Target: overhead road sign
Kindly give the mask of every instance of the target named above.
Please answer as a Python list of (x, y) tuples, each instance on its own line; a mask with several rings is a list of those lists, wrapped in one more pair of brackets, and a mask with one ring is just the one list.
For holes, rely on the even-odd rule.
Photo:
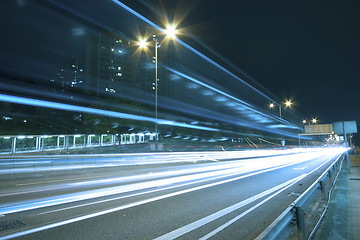
[(333, 125), (334, 133), (339, 134), (344, 134), (357, 133), (357, 126), (356, 121), (343, 121), (341, 122), (334, 122)]

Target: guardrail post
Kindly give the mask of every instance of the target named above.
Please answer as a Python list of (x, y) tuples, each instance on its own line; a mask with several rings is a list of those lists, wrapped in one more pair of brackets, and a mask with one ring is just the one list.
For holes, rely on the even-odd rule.
[(39, 138), (37, 135), (35, 145), (35, 150), (38, 151), (39, 151)]
[(11, 138), (12, 139), (11, 152), (12, 153), (16, 153), (16, 140), (17, 140), (16, 136)]
[(299, 239), (306, 240), (305, 222), (305, 212), (303, 208), (301, 207), (296, 207), (296, 212), (297, 226), (300, 232), (301, 236)]
[(329, 177), (331, 183), (332, 181), (333, 183), (331, 171), (329, 169), (328, 174)]
[(321, 180), (322, 181), (319, 181), (320, 188), (322, 197), (322, 199), (326, 199), (325, 200), (327, 199), (326, 194), (326, 186), (325, 182)]
[(41, 151), (44, 151), (45, 143), (45, 137), (43, 136), (41, 136)]
[(64, 140), (65, 142), (65, 146), (68, 154), (69, 152), (69, 137), (70, 136), (66, 135)]

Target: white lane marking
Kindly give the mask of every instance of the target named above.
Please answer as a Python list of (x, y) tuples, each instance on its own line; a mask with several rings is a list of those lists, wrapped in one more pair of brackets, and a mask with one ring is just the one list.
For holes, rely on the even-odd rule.
[(213, 221), (245, 206), (253, 202), (278, 190), (303, 178), (306, 174), (300, 176), (292, 179), (284, 183), (272, 188), (258, 194), (254, 196), (237, 203), (233, 205), (205, 217), (189, 224), (154, 239), (155, 240), (163, 240), (174, 239), (179, 237), (204, 225)]
[[(238, 173), (234, 173), (226, 175), (220, 176), (219, 176), (196, 181), (188, 183), (181, 184), (173, 186), (161, 188), (161, 189), (152, 190), (129, 195), (112, 198), (94, 202), (68, 207), (54, 210), (40, 213), (37, 215), (40, 215), (52, 213), (67, 210), (85, 206), (97, 204), (112, 201), (128, 198), (136, 196), (145, 195), (145, 194), (158, 192), (172, 189), (202, 183), (212, 181), (223, 178), (230, 177), (240, 174)], [(281, 166), (284, 167), (289, 166), (287, 165), (285, 166)], [(276, 169), (272, 169), (270, 170), (274, 170)], [(248, 176), (243, 176), (246, 177)]]
[[(138, 183), (100, 189), (86, 191), (79, 193), (73, 193), (61, 196), (56, 198), (54, 197), (42, 199), (38, 199), (35, 203), (34, 201), (20, 204), (13, 203), (12, 205), (4, 206), (0, 209), (0, 214), (6, 214), (24, 211), (57, 205), (67, 203), (101, 197), (133, 191), (140, 190), (148, 188), (157, 187), (188, 181), (195, 180), (202, 178), (207, 178), (217, 176), (223, 176), (232, 173), (238, 173), (236, 174), (246, 173), (247, 169), (241, 172), (242, 168), (231, 168), (227, 167), (218, 171), (213, 171), (209, 172), (199, 173), (187, 176), (187, 175), (169, 178)], [(290, 163), (288, 164), (281, 165), (278, 167), (285, 167), (296, 163)], [(272, 169), (276, 169), (276, 167), (259, 171), (259, 173), (265, 171), (269, 171)], [(256, 171), (255, 174), (259, 174)]]
[[(0, 240), (7, 240), (13, 238), (22, 236), (41, 231), (76, 222), (111, 213), (125, 209), (141, 205), (159, 200), (160, 200), (175, 196), (194, 191), (213, 186), (233, 181), (250, 176), (256, 175), (262, 173), (278, 169), (288, 166), (296, 164), (297, 163), (292, 163), (268, 169), (253, 173), (247, 175), (232, 179), (225, 180), (218, 183), (214, 183), (190, 189), (185, 190), (164, 195), (136, 202), (115, 208), (110, 209), (78, 217), (46, 225), (8, 235), (0, 237)], [(326, 163), (332, 159), (330, 159), (324, 163), (317, 168), (312, 171), (312, 172), (316, 170)]]
[[(37, 199), (36, 203), (35, 201), (19, 204), (13, 203), (12, 205), (4, 206), (0, 209), (0, 214), (7, 214), (24, 211), (53, 206), (67, 203), (85, 200), (113, 195), (133, 191), (142, 190), (148, 188), (159, 187), (167, 185), (205, 178), (228, 175), (232, 173), (236, 175), (243, 173), (247, 173), (244, 171), (240, 171), (236, 168), (230, 169), (227, 168), (222, 170), (195, 174), (187, 176), (187, 175), (163, 179), (150, 181), (131, 184), (101, 189), (92, 190), (86, 191), (79, 193), (73, 193), (61, 196), (42, 199)], [(295, 164), (296, 163), (290, 163), (275, 167), (266, 169), (246, 175), (241, 176), (230, 180), (230, 181), (234, 181), (248, 176), (252, 176), (261, 173), (273, 170)], [(216, 184), (222, 184), (220, 181)]]
[(273, 198), (274, 197), (290, 187), (308, 175), (306, 174), (302, 174), (304, 175), (299, 176), (297, 180), (288, 185), (281, 189), (276, 192), (260, 202), (247, 210), (236, 217), (232, 219), (206, 235), (203, 237), (198, 240), (205, 240), (215, 235), (230, 225), (243, 217), (249, 213), (262, 205)]
[(211, 177), (222, 176), (232, 173), (240, 174), (242, 172), (237, 168), (232, 169), (228, 169), (216, 171), (181, 176), (137, 183), (101, 189), (90, 190), (78, 193), (74, 193), (63, 195), (59, 197), (54, 197), (39, 199), (35, 202), (33, 201), (21, 204), (14, 204), (9, 206), (5, 206), (0, 209), (0, 214), (6, 214), (46, 207), (67, 203), (107, 196), (134, 191), (152, 188), (157, 187), (162, 187), (167, 185), (207, 178)]
[(34, 233), (65, 225), (100, 216), (104, 215), (129, 208), (138, 206), (152, 202), (164, 199), (183, 194), (210, 187), (230, 182), (242, 179), (248, 177), (267, 172), (285, 167), (292, 165), (297, 163), (288, 164), (268, 169), (256, 172), (230, 179), (225, 180), (218, 182), (205, 185), (168, 194), (136, 202), (114, 208), (105, 210), (98, 212), (78, 217), (58, 222), (42, 226), (11, 234), (0, 237), (0, 240), (6, 240), (17, 237), (23, 236)]
[(281, 192), (285, 190), (299, 181), (317, 170), (328, 162), (332, 160), (332, 158), (330, 158), (330, 159), (319, 166), (313, 170), (306, 174), (303, 174), (304, 176), (298, 180), (294, 182), (288, 186), (280, 190), (262, 201), (251, 208), (244, 212), (238, 216), (234, 218), (229, 221), (203, 237), (198, 240), (205, 240), (215, 235), (219, 232), (221, 231), (247, 214), (263, 204), (264, 203)]
[(51, 213), (62, 211), (85, 206), (112, 201), (137, 196), (163, 191), (187, 186), (201, 183), (208, 182), (223, 178), (230, 177), (237, 175), (239, 175), (239, 173), (233, 173), (231, 174), (209, 178), (188, 183), (181, 184), (173, 186), (161, 188), (161, 189), (152, 190), (129, 195), (112, 198), (94, 202), (68, 207), (54, 210), (46, 212), (39, 213), (38, 215), (46, 214)]
[[(129, 180), (133, 180), (148, 179), (150, 174), (141, 174), (139, 175), (133, 175), (122, 177), (116, 177), (99, 180), (99, 179), (91, 181), (85, 182), (73, 183), (69, 183), (65, 186), (60, 186), (48, 188), (43, 188), (39, 190), (35, 190), (19, 192), (8, 193), (4, 194), (0, 194), (0, 197), (3, 197), (16, 195), (33, 193), (56, 189), (64, 189), (69, 188), (68, 184), (72, 186), (76, 185), (96, 183), (110, 182), (114, 183), (114, 181), (122, 181), (124, 182)], [(150, 177), (162, 177), (180, 175), (186, 173), (186, 174), (193, 173), (197, 173), (208, 171), (226, 169), (233, 168), (233, 166), (227, 166), (230, 164), (225, 164), (221, 166), (219, 165), (214, 165), (189, 169), (179, 170), (165, 173), (163, 172), (152, 173)], [(48, 183), (46, 182), (33, 182), (35, 183), (23, 184), (19, 184), (14, 186), (20, 186), (36, 184), (41, 183)], [(104, 177), (99, 175), (99, 176), (84, 177), (83, 179), (91, 178)], [(60, 180), (58, 181), (78, 180), (83, 178), (76, 179), (70, 179)], [(233, 163), (237, 165), (241, 166), (241, 163)], [(219, 166), (222, 167), (223, 168), (219, 168)], [(50, 182), (52, 181), (47, 181)]]

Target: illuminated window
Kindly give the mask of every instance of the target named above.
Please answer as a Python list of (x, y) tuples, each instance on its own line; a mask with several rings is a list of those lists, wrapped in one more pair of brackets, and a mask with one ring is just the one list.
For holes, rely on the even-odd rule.
[(105, 88), (106, 92), (115, 93), (116, 93), (116, 90), (112, 88)]

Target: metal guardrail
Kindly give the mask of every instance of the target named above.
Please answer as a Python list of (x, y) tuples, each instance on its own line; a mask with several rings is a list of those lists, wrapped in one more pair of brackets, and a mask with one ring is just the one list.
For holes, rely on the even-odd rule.
[(343, 160), (345, 155), (343, 154), (337, 158), (317, 180), (302, 194), (281, 214), (255, 239), (258, 240), (283, 240), (288, 238), (293, 231), (296, 226), (301, 236), (299, 239), (305, 240), (309, 237), (306, 231), (305, 216), (305, 211), (313, 201), (320, 192), (322, 194), (322, 198), (328, 200), (327, 198), (329, 197), (326, 193), (326, 180), (330, 180), (332, 186), (334, 184), (335, 180), (336, 173), (340, 171)]

